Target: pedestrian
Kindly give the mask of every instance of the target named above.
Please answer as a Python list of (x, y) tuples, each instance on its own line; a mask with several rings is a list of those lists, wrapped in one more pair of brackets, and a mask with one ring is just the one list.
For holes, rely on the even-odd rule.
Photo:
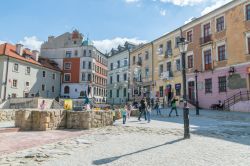
[(45, 101), (44, 99), (40, 105), (40, 109), (43, 110), (44, 110), (46, 105)]
[(157, 115), (161, 115), (160, 107), (159, 102), (159, 98), (157, 98), (155, 105), (154, 109), (155, 108), (156, 109)]
[(146, 110), (148, 123), (150, 123), (151, 119), (152, 106), (150, 102), (148, 103), (146, 103)]
[(130, 119), (131, 111), (132, 111), (132, 107), (130, 103), (127, 103), (127, 115), (128, 119)]
[(124, 105), (122, 108), (121, 106), (121, 110), (120, 108), (123, 120), (123, 124), (127, 123), (126, 122), (127, 113), (126, 108)]
[(169, 117), (171, 117), (171, 114), (174, 109), (176, 113), (176, 116), (179, 116), (177, 111), (176, 102), (177, 101), (179, 100), (175, 97), (174, 96), (171, 102), (171, 110), (169, 114)]
[(140, 110), (140, 116), (139, 114), (138, 120), (141, 121), (140, 119), (143, 114), (144, 114), (145, 120), (146, 121), (147, 120), (146, 113), (145, 109), (146, 109), (145, 103), (145, 99), (143, 97), (140, 103), (140, 108), (141, 112)]
[(112, 109), (113, 122), (114, 123), (116, 119), (116, 114), (115, 109)]

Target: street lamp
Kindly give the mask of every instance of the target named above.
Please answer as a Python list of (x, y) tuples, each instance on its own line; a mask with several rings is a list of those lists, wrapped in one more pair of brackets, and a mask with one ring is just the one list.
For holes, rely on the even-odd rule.
[(193, 72), (195, 72), (195, 76), (196, 88), (196, 115), (199, 115), (199, 107), (198, 94), (198, 75), (199, 71), (197, 69)]
[(181, 54), (182, 62), (182, 69), (183, 85), (183, 97), (184, 105), (183, 110), (184, 126), (184, 139), (186, 139), (190, 138), (189, 125), (189, 109), (187, 105), (187, 101), (186, 86), (186, 61), (185, 56), (187, 51), (188, 43), (184, 37), (181, 37), (179, 42), (178, 43), (178, 47)]

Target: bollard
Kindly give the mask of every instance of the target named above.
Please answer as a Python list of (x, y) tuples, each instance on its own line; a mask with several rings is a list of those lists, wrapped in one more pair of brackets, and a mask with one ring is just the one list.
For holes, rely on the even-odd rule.
[(189, 121), (189, 107), (187, 105), (186, 100), (184, 103), (183, 113), (184, 123), (184, 139), (189, 139), (190, 137)]

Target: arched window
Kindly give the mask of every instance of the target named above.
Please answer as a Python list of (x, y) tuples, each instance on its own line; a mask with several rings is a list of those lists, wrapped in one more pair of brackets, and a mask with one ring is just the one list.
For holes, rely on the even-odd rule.
[(64, 89), (64, 94), (69, 94), (70, 93), (70, 89), (69, 86), (65, 86)]

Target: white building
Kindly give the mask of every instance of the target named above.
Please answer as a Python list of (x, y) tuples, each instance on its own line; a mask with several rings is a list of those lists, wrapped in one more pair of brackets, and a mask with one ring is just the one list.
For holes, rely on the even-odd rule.
[(28, 49), (24, 49), (21, 44), (13, 45), (7, 43), (0, 45), (0, 99), (14, 98), (19, 97), (30, 97), (39, 96), (47, 98), (54, 98), (60, 95), (60, 90), (61, 70), (57, 66), (57, 64), (53, 61), (40, 57), (38, 51), (32, 51), (32, 52)]
[(120, 46), (116, 49), (118, 50), (112, 49), (110, 54), (108, 58), (108, 71), (107, 98), (107, 102), (110, 104), (125, 104), (129, 99), (129, 95), (130, 91), (128, 81), (129, 83), (129, 57), (130, 51), (136, 46), (133, 44), (129, 44), (131, 43), (126, 42), (124, 46), (125, 47)]
[(65, 33), (57, 37), (49, 37), (47, 42), (43, 43), (41, 47), (41, 54), (47, 58), (55, 60), (63, 71), (63, 78), (61, 90), (61, 96), (65, 97), (76, 98), (81, 98), (87, 94), (90, 98), (94, 98), (96, 102), (101, 103), (106, 102), (106, 95), (107, 73), (107, 57), (102, 53), (95, 48), (92, 43), (88, 40), (83, 41), (83, 35), (76, 30), (71, 33)]

